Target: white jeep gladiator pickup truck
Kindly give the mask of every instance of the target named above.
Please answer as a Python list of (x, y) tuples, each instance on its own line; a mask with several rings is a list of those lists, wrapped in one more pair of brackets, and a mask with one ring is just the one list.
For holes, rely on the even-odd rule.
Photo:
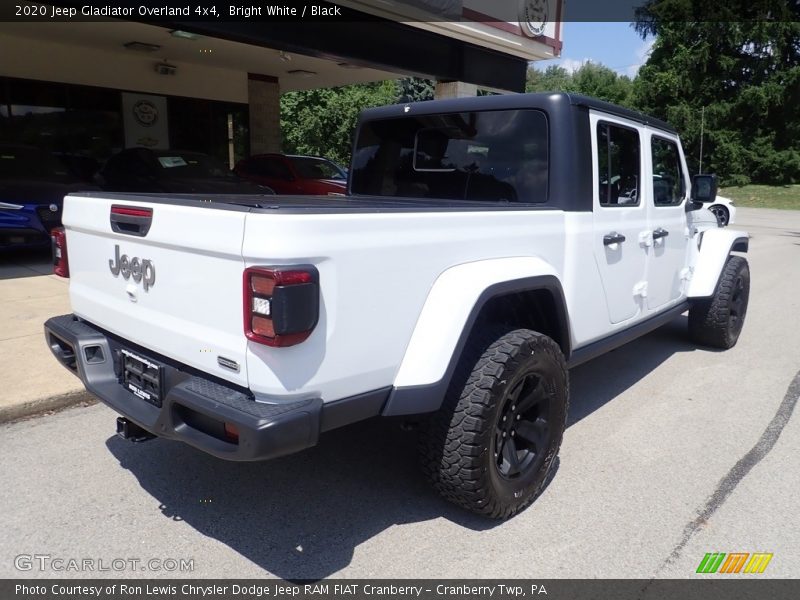
[(296, 452), (316, 444), (321, 433), (375, 416), (401, 416), (420, 424), (422, 467), (442, 495), (471, 511), (504, 519), (528, 505), (540, 492), (559, 450), (568, 410), (568, 369), (663, 325), (687, 310), (689, 335), (699, 344), (728, 349), (738, 341), (750, 294), (748, 263), (734, 252), (747, 252), (748, 234), (720, 227), (703, 205), (714, 201), (717, 180), (707, 174), (690, 178), (678, 134), (663, 122), (601, 101), (564, 93), (483, 97), (381, 107), (363, 112), (356, 131), (347, 197), (80, 194), (67, 196), (63, 216), (65, 231), (55, 237), (57, 272), (68, 276), (72, 314), (51, 318), (45, 324), (46, 341), (56, 358), (83, 381), (87, 389), (120, 414), (118, 433), (135, 441), (155, 436), (183, 441), (214, 456), (231, 460), (260, 460)]

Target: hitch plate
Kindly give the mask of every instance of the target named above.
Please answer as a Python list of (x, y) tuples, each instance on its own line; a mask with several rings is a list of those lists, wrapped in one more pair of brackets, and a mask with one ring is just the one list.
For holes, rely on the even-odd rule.
[(122, 386), (139, 398), (158, 407), (162, 407), (162, 370), (161, 366), (148, 359), (121, 348), (122, 370)]

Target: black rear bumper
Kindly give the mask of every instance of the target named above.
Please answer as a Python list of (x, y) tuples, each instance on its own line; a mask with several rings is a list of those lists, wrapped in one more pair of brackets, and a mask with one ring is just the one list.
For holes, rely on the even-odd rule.
[[(263, 460), (300, 451), (317, 443), (320, 430), (328, 429), (323, 421), (322, 399), (314, 398), (277, 403), (256, 402), (251, 393), (192, 373), (173, 362), (143, 351), (70, 315), (49, 318), (44, 327), (47, 344), (59, 362), (78, 376), (90, 392), (116, 411), (146, 430), (160, 437), (179, 440), (220, 458), (238, 461)], [(163, 367), (163, 399), (160, 407), (142, 400), (120, 384), (120, 353), (122, 349), (143, 353)], [(373, 414), (373, 400), (368, 404), (363, 401), (349, 405), (348, 413), (357, 412), (365, 417)], [(238, 429), (238, 440), (231, 440), (225, 433), (225, 423)]]

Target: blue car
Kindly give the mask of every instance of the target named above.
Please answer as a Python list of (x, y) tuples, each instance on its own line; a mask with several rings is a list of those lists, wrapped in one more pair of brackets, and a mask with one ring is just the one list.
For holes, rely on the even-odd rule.
[(38, 148), (22, 145), (0, 144), (0, 250), (32, 248), (46, 248), (50, 246), (50, 231), (61, 224), (61, 216), (64, 196), (72, 192), (97, 188), (80, 180), (70, 173), (67, 168), (52, 155)]

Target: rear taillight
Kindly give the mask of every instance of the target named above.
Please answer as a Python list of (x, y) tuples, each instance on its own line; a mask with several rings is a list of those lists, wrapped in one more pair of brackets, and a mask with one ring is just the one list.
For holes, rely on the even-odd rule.
[(243, 296), (244, 330), (247, 338), (255, 342), (275, 347), (283, 347), (295, 345), (308, 338), (316, 325), (319, 317), (319, 287), (317, 270), (312, 266), (304, 267), (251, 267), (245, 270)]
[(69, 269), (65, 229), (62, 227), (57, 227), (51, 230), (52, 251), (53, 255), (54, 274), (65, 278), (69, 277)]

